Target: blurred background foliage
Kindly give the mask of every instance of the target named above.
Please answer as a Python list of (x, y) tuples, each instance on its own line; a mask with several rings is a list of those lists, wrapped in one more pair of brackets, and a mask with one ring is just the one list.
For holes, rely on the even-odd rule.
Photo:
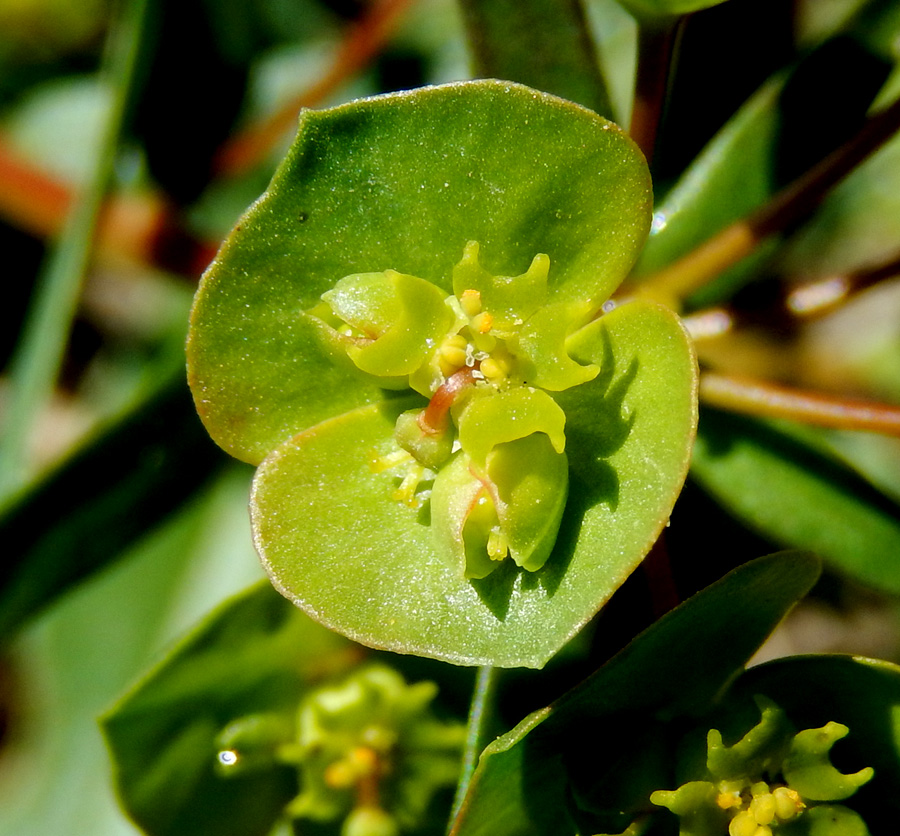
[[(301, 106), (323, 106), (366, 95), (483, 75), (511, 78), (573, 98), (629, 125), (635, 82), (672, 21), (638, 22), (614, 0), (521, 4), (436, 0), (0, 0), (0, 244), (5, 300), (0, 307), (2, 546), (0, 586), (0, 836), (135, 834), (114, 801), (109, 762), (95, 719), (184, 632), (217, 604), (263, 576), (252, 550), (246, 507), (250, 470), (226, 461), (198, 425), (183, 380), (183, 342), (192, 289), (223, 236), (268, 182)], [(886, 0), (731, 0), (680, 20), (676, 55), (652, 156), (657, 206), (651, 240), (635, 275), (653, 289), (660, 272), (729, 224), (767, 205), (775, 193), (858, 134), (868, 114), (893, 102), (900, 88), (900, 3)], [(897, 595), (900, 591), (900, 442), (882, 433), (752, 418), (710, 408), (704, 413), (694, 469), (665, 536), (677, 594), (683, 598), (747, 560), (785, 546), (809, 547), (825, 556), (828, 569), (811, 596), (767, 646), (766, 654), (840, 650), (900, 661)], [(900, 404), (900, 139), (893, 138), (805, 212), (780, 222), (748, 259), (679, 294), (705, 369), (814, 390), (836, 399)], [(545, 676), (512, 672), (501, 677), (502, 731), (553, 698), (625, 643), (654, 617), (652, 574), (631, 578), (568, 655)], [(562, 10), (586, 23), (590, 37), (576, 50), (561, 29)]]

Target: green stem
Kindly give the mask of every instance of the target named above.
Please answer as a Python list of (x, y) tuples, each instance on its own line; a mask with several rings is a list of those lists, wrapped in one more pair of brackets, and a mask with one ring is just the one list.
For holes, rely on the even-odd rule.
[(91, 172), (82, 193), (74, 203), (58, 244), (42, 270), (17, 349), (10, 363), (9, 399), (3, 436), (0, 440), (0, 502), (22, 486), (30, 476), (28, 449), (33, 430), (44, 407), (50, 399), (62, 361), (76, 311), (82, 282), (90, 257), (94, 235), (107, 187), (112, 177), (117, 145), (133, 85), (137, 61), (145, 30), (144, 23), (149, 0), (133, 0), (121, 3), (121, 16), (111, 29), (102, 77), (112, 90), (113, 96)]
[(490, 666), (482, 666), (478, 670), (469, 713), (465, 746), (459, 781), (453, 805), (448, 832), (452, 831), (453, 825), (462, 808), (479, 757), (484, 745), (484, 739), (497, 678), (496, 669)]

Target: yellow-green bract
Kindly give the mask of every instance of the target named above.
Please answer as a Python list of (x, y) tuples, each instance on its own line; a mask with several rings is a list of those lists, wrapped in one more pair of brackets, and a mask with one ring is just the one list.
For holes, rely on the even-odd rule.
[(259, 466), (251, 500), (256, 546), (276, 587), (315, 618), (365, 644), (468, 664), (540, 666), (586, 622), (638, 564), (663, 528), (685, 475), (696, 419), (696, 361), (678, 318), (661, 306), (635, 301), (603, 314), (602, 306), (633, 264), (649, 227), (651, 192), (646, 164), (635, 146), (616, 126), (575, 105), (514, 84), (482, 81), (417, 90), (303, 114), (296, 141), (265, 194), (240, 221), (204, 278), (195, 302), (188, 349), (190, 379), (198, 409), (212, 436), (230, 453)]

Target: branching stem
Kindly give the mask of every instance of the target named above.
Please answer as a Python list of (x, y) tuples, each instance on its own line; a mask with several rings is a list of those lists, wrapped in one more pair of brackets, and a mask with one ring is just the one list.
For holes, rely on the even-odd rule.
[(641, 287), (652, 295), (667, 298), (683, 299), (690, 294), (751, 253), (767, 237), (792, 225), (808, 214), (828, 191), (900, 129), (900, 99), (884, 110), (869, 119), (856, 136), (777, 194), (771, 201), (753, 213), (729, 226), (686, 255), (641, 282)]
[(816, 392), (793, 389), (768, 382), (707, 372), (700, 377), (700, 398), (706, 404), (731, 411), (767, 417), (788, 419), (831, 428), (869, 431), (891, 435), (900, 436), (900, 408), (885, 404), (843, 399)]
[(295, 122), (301, 109), (318, 105), (327, 97), (364, 68), (375, 58), (392, 34), (413, 0), (381, 0), (373, 4), (363, 19), (349, 30), (330, 68), (325, 71), (313, 85), (298, 94), (268, 118), (253, 124), (224, 145), (217, 157), (216, 163), (219, 173), (227, 175), (239, 175), (261, 162), (278, 143)]

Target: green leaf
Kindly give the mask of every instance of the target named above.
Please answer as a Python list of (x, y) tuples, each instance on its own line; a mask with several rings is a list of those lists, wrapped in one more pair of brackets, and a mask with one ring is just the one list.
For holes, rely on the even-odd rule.
[(115, 763), (117, 788), (129, 814), (150, 836), (176, 836), (183, 833), (245, 836), (266, 835), (298, 789), (295, 770), (272, 763), (242, 776), (226, 777), (216, 771), (217, 737), (234, 719), (255, 714), (286, 713), (292, 718), (307, 687), (320, 676), (348, 668), (359, 656), (347, 641), (321, 628), (284, 602), (266, 583), (229, 602), (101, 720)]
[(571, 466), (569, 496), (555, 547), (543, 567), (535, 572), (519, 570), (508, 560), (484, 580), (470, 581), (436, 547), (427, 506), (416, 509), (391, 497), (400, 476), (388, 471), (374, 472), (368, 462), (391, 452), (396, 418), (415, 403), (409, 397), (361, 407), (319, 424), (276, 449), (257, 471), (251, 504), (257, 548), (278, 589), (321, 622), (365, 644), (467, 664), (541, 667), (599, 608), (640, 562), (662, 529), (682, 483), (696, 416), (694, 359), (680, 322), (664, 307), (636, 301), (606, 314), (570, 337), (567, 347), (579, 362), (596, 363), (602, 370), (594, 380), (553, 395), (566, 412), (566, 450)]
[(900, 569), (895, 558), (900, 550), (900, 515), (896, 504), (850, 470), (801, 441), (764, 422), (705, 409), (698, 432), (691, 472), (701, 485), (744, 522), (784, 546), (813, 550), (842, 570), (875, 587), (895, 593), (900, 591)]
[(186, 502), (227, 461), (208, 440), (193, 410), (179, 369), (176, 380), (164, 378), (154, 390), (56, 470), (11, 503), (0, 518), (0, 538), (16, 546), (0, 566), (0, 636), (7, 637), (26, 620), (82, 579), (120, 558), (130, 545)]
[[(665, 725), (701, 715), (738, 673), (773, 628), (818, 579), (819, 562), (809, 554), (777, 554), (745, 564), (663, 617), (577, 688), (546, 709), (537, 712), (486, 748), (453, 831), (454, 836), (552, 834), (574, 833), (567, 802), (573, 791), (579, 803), (599, 812), (643, 809), (651, 791), (663, 787), (672, 764), (672, 752), (666, 750)], [(627, 815), (618, 822), (619, 832), (631, 822)], [(630, 765), (625, 782), (616, 777)]]
[(297, 140), (265, 195), (241, 220), (205, 276), (195, 302), (188, 351), (190, 379), (198, 409), (213, 438), (234, 456), (256, 464), (280, 443), (321, 420), (382, 399), (381, 389), (327, 358), (314, 325), (301, 315), (347, 275), (392, 269), (428, 280), (450, 293), (453, 270), (469, 240), (480, 242), (482, 263), (495, 275), (523, 274), (537, 253), (550, 255), (550, 300), (603, 303), (633, 263), (648, 227), (651, 192), (648, 173), (640, 153), (618, 128), (585, 109), (508, 82), (483, 81), (436, 87), (360, 101), (325, 111), (304, 111)]
[(619, 0), (624, 7), (640, 20), (651, 23), (677, 17), (719, 5), (726, 0)]
[(604, 80), (599, 68), (598, 57), (586, 25), (584, 8), (577, 0), (464, 0), (460, 4), (477, 75), (514, 81), (572, 100), (607, 117), (611, 117), (611, 108)]
[[(776, 185), (774, 149), (781, 120), (778, 105), (784, 83), (784, 77), (774, 77), (761, 87), (743, 106), (701, 152), (655, 209), (650, 236), (635, 269), (637, 277), (660, 269), (684, 255), (722, 229), (756, 209), (773, 195)], [(746, 266), (726, 273), (724, 281), (729, 287), (746, 274)]]
[(879, 265), (895, 258), (900, 237), (900, 175), (900, 138), (894, 138), (857, 168), (826, 197), (817, 213), (792, 239), (785, 250), (785, 270), (801, 273), (805, 276), (831, 276)]

